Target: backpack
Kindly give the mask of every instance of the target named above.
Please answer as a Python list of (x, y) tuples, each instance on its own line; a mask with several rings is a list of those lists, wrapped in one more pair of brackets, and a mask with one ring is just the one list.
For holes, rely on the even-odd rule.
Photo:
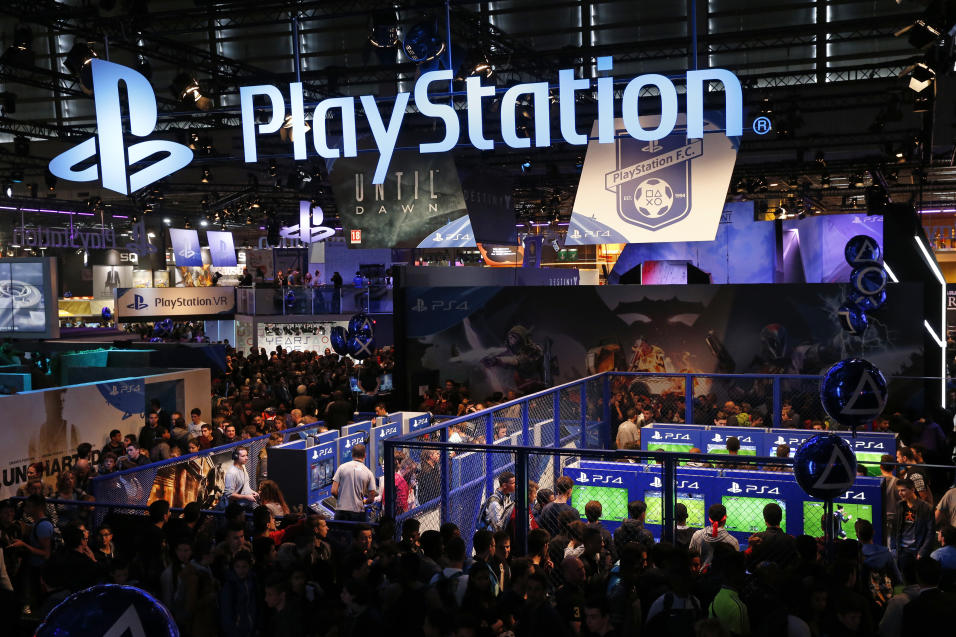
[(504, 506), (504, 502), (501, 494), (496, 490), (492, 495), (487, 498), (480, 508), (478, 514), (475, 526), (476, 531), (483, 530), (488, 530), (494, 532), (498, 530), (492, 527), (491, 521), (488, 516), (488, 509), (492, 501), (496, 501), (499, 505)]
[(445, 576), (444, 571), (440, 571), (438, 580), (435, 582), (434, 587), (443, 608), (448, 609), (453, 609), (458, 608), (457, 595), (457, 591), (459, 584), (459, 579), (464, 575), (464, 571), (459, 571), (449, 576)]
[(39, 539), (37, 533), (37, 527), (45, 522), (53, 528), (53, 533), (51, 537), (51, 556), (64, 546), (64, 543), (60, 529), (47, 518), (44, 518), (34, 525), (30, 534), (34, 544), (39, 547)]
[(692, 608), (683, 608), (677, 609), (673, 608), (674, 596), (673, 592), (667, 592), (664, 597), (662, 610), (647, 622), (645, 633), (648, 637), (664, 636), (669, 637), (691, 637), (695, 636), (694, 624), (703, 617), (702, 610), (697, 599), (691, 596)]

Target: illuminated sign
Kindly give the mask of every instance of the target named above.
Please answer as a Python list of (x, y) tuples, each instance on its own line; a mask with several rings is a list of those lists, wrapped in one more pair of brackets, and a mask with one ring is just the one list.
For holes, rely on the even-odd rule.
[[(61, 154), (49, 163), (50, 172), (67, 181), (102, 181), (103, 187), (125, 195), (136, 191), (183, 168), (192, 161), (192, 150), (181, 144), (166, 140), (149, 140), (125, 146), (119, 86), (124, 83), (129, 103), (129, 132), (135, 137), (150, 136), (157, 121), (156, 97), (147, 78), (132, 69), (94, 58), (91, 62), (98, 134)], [(379, 156), (372, 182), (383, 184), (410, 101), (420, 115), (444, 122), (444, 137), (438, 141), (418, 144), (421, 154), (450, 152), (460, 141), (462, 123), (453, 105), (433, 102), (428, 92), (433, 82), (444, 85), (455, 77), (451, 69), (424, 73), (417, 79), (412, 93), (400, 92), (395, 97), (386, 121), (373, 95), (360, 95), (358, 105), (374, 139)], [(264, 85), (240, 87), (241, 123), (245, 163), (257, 162), (256, 137), (290, 126), (294, 160), (308, 159), (306, 118), (302, 82), (289, 83), (289, 104), (278, 86)], [(678, 120), (678, 92), (672, 80), (660, 74), (644, 74), (631, 79), (622, 91), (621, 118), (627, 135), (642, 142), (664, 139), (674, 130)], [(327, 159), (357, 156), (357, 98), (345, 96), (321, 100), (312, 111), (312, 141), (316, 154)], [(726, 69), (714, 69), (686, 71), (686, 138), (699, 139), (704, 137), (704, 95), (710, 82), (720, 82), (725, 90), (725, 136), (742, 135), (742, 88), (736, 76)], [(499, 105), (501, 142), (514, 149), (531, 148), (532, 137), (518, 137), (516, 112), (519, 99), (534, 102), (533, 146), (539, 148), (551, 146), (550, 100), (551, 92), (548, 81), (514, 85), (502, 94)], [(559, 126), (563, 141), (575, 145), (588, 145), (588, 136), (576, 130), (576, 93), (595, 90), (591, 79), (575, 77), (572, 69), (558, 70)], [(495, 96), (495, 87), (482, 85), (480, 77), (469, 77), (465, 83), (467, 139), (475, 149), (492, 150), (496, 142), (483, 131), (483, 106)], [(597, 139), (602, 145), (615, 142), (614, 78), (609, 75), (596, 79)], [(652, 128), (641, 123), (638, 104), (642, 89), (655, 87), (661, 100), (661, 115)], [(326, 122), (335, 112), (342, 125), (341, 149), (330, 146)], [(266, 97), (272, 108), (268, 121), (256, 123), (254, 100), (258, 96)], [(161, 152), (166, 156), (130, 174), (127, 168)], [(611, 56), (596, 59), (597, 71), (610, 72), (613, 65)], [(92, 158), (98, 158), (98, 164), (76, 170)]]
[(313, 207), (310, 201), (300, 201), (299, 224), (281, 228), (279, 234), (283, 239), (296, 240), (304, 244), (309, 244), (321, 241), (334, 235), (335, 229), (323, 226), (324, 215), (322, 209), (317, 206)]

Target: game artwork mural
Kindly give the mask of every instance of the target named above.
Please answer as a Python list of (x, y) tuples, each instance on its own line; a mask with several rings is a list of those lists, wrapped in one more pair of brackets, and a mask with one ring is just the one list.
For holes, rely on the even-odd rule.
[[(730, 373), (819, 374), (844, 357), (863, 355), (889, 375), (921, 375), (923, 366), (920, 316), (908, 309), (923, 306), (920, 285), (894, 284), (888, 287), (888, 302), (874, 314), (862, 339), (845, 333), (835, 318), (847, 289), (842, 284), (775, 285), (724, 285), (479, 288), (409, 288), (407, 310), (409, 375), (414, 379), (453, 380), (468, 386), (475, 401), (494, 395), (526, 394), (603, 371), (675, 373)], [(683, 379), (662, 378), (643, 381), (651, 393), (683, 393)], [(695, 387), (696, 396), (711, 391), (710, 381), (702, 378)]]

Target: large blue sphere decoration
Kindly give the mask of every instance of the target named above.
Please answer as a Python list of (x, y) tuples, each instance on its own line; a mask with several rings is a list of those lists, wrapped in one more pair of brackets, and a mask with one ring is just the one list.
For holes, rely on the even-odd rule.
[(179, 631), (169, 611), (155, 598), (143, 590), (131, 586), (99, 585), (75, 593), (59, 604), (50, 612), (35, 633), (36, 637), (84, 637), (96, 635), (142, 635), (146, 637), (178, 637)]
[(348, 355), (348, 350), (347, 346), (348, 336), (345, 328), (341, 326), (332, 326), (329, 337), (332, 348), (337, 354), (344, 355)]
[(887, 397), (887, 382), (881, 371), (868, 361), (861, 359), (846, 359), (831, 366), (824, 375), (820, 390), (822, 404), (827, 414), (834, 420), (845, 426), (849, 427), (855, 432), (857, 427), (873, 420), (883, 411)]
[(109, 307), (104, 306), (101, 310), (101, 316), (103, 320), (110, 320), (112, 317), (112, 312)]
[(353, 357), (360, 360), (370, 357), (374, 354), (374, 340), (371, 334), (358, 333), (350, 336), (347, 344), (348, 354)]
[(431, 61), (445, 51), (445, 44), (439, 36), (437, 22), (432, 20), (428, 20), (410, 27), (403, 40), (403, 51), (410, 60), (418, 63)]
[(852, 449), (847, 441), (833, 433), (824, 433), (813, 436), (805, 441), (796, 451), (794, 457), (794, 473), (796, 481), (807, 494), (813, 497), (828, 500), (842, 496), (853, 484), (856, 478), (857, 461)]
[(856, 235), (849, 240), (845, 246), (844, 252), (846, 260), (851, 267), (855, 267), (871, 263), (878, 263), (882, 262), (882, 254), (881, 249), (877, 241), (872, 237), (865, 235)]
[(358, 313), (351, 318), (348, 325), (348, 331), (349, 335), (367, 334), (369, 335), (373, 334), (373, 325), (371, 320), (365, 313)]
[(886, 291), (884, 290), (875, 295), (867, 295), (861, 294), (855, 290), (851, 290), (847, 297), (847, 304), (856, 307), (865, 312), (873, 311), (883, 306), (886, 301)]
[(838, 318), (843, 329), (853, 335), (862, 335), (865, 331), (868, 325), (868, 319), (864, 311), (857, 306), (849, 304), (845, 304), (838, 309)]
[(857, 268), (852, 271), (850, 281), (853, 290), (860, 294), (871, 296), (878, 295), (885, 290), (887, 282), (887, 274), (880, 264), (869, 264)]

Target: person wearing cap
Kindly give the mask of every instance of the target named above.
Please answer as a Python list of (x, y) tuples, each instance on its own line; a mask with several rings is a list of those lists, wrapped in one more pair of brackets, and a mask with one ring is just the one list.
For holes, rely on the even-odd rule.
[(712, 504), (707, 512), (711, 527), (696, 531), (690, 541), (689, 549), (691, 553), (698, 553), (701, 557), (701, 566), (709, 566), (713, 558), (715, 547), (722, 542), (731, 546), (735, 551), (739, 549), (739, 542), (725, 529), (726, 519), (726, 508), (721, 504)]

